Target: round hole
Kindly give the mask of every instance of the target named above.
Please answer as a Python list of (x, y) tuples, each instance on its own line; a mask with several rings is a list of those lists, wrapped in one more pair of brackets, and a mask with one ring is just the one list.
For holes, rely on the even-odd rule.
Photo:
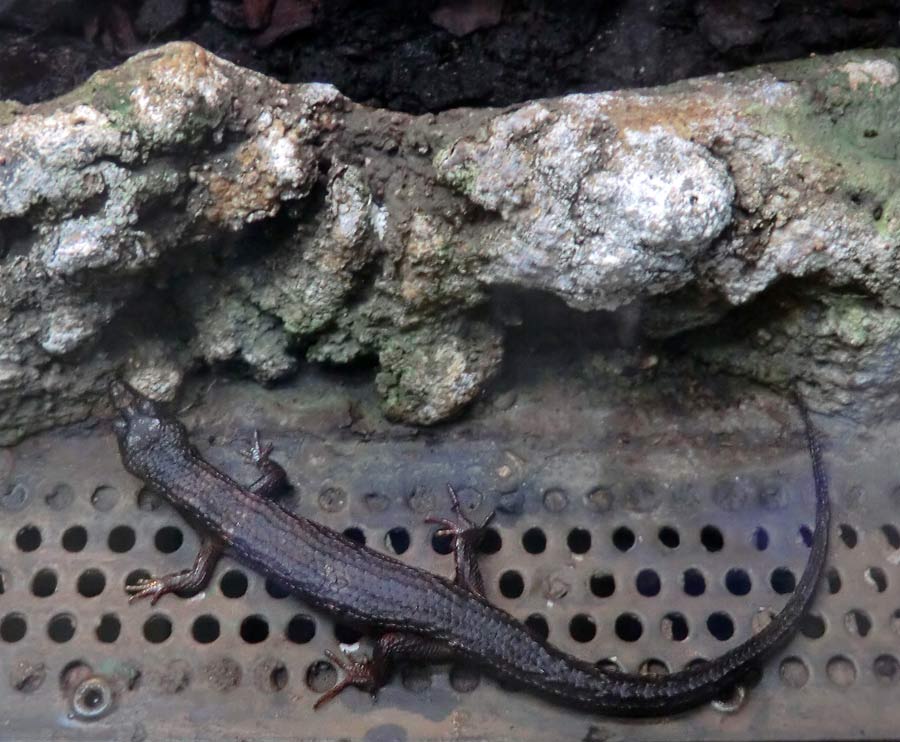
[(871, 618), (864, 611), (857, 609), (852, 609), (845, 614), (844, 619), (845, 629), (852, 635), (864, 638), (870, 633), (872, 626)]
[(332, 664), (324, 660), (318, 660), (310, 665), (307, 670), (306, 677), (306, 684), (313, 692), (321, 694), (329, 690), (336, 684), (338, 676), (337, 672)]
[(886, 541), (889, 548), (895, 550), (900, 549), (900, 531), (894, 526), (890, 524), (886, 524), (881, 527), (882, 533)]
[(524, 581), (520, 573), (514, 570), (508, 570), (501, 575), (499, 582), (500, 593), (505, 597), (511, 599), (519, 598), (524, 593)]
[(268, 687), (270, 691), (277, 692), (283, 690), (287, 685), (289, 678), (289, 673), (285, 665), (278, 661), (271, 669), (268, 676)]
[(16, 544), (21, 551), (26, 552), (31, 552), (36, 550), (41, 544), (42, 539), (40, 531), (37, 526), (29, 524), (21, 528), (17, 533), (15, 539)]
[(362, 637), (362, 633), (348, 625), (337, 623), (334, 628), (334, 633), (335, 637), (339, 643), (347, 645), (355, 645)]
[(194, 620), (191, 630), (192, 636), (195, 641), (202, 644), (207, 644), (215, 641), (220, 635), (220, 625), (218, 620), (212, 615), (206, 614), (198, 617)]
[(617, 661), (610, 658), (604, 658), (599, 660), (595, 663), (595, 667), (602, 672), (607, 673), (620, 673), (624, 672), (624, 669)]
[(577, 642), (584, 643), (591, 641), (596, 636), (597, 630), (596, 624), (592, 618), (586, 614), (577, 614), (571, 620), (569, 626), (569, 632), (571, 637)]
[(722, 550), (724, 546), (724, 538), (720, 530), (716, 527), (708, 524), (701, 529), (700, 537), (701, 543), (708, 552), (714, 553)]
[(114, 613), (103, 614), (95, 631), (95, 635), (100, 642), (107, 643), (113, 643), (117, 641), (121, 632), (121, 623), (119, 619)]
[(390, 498), (386, 495), (376, 492), (368, 492), (363, 495), (363, 501), (367, 509), (371, 512), (384, 512), (390, 505)]
[(143, 628), (143, 634), (146, 640), (155, 644), (162, 643), (170, 637), (172, 632), (172, 624), (169, 618), (161, 614), (153, 614), (145, 622)]
[(877, 680), (882, 684), (887, 685), (895, 683), (900, 677), (900, 663), (895, 656), (885, 654), (877, 656), (873, 663), (873, 671)]
[(841, 540), (847, 548), (852, 549), (856, 547), (858, 543), (858, 535), (855, 529), (851, 526), (847, 524), (840, 524), (838, 530), (839, 536)]
[(696, 597), (702, 595), (706, 589), (706, 581), (702, 573), (697, 568), (688, 568), (683, 574), (682, 584), (684, 592), (691, 597)]
[(114, 488), (106, 484), (95, 489), (90, 498), (91, 503), (99, 512), (108, 512), (115, 506), (119, 498), (119, 492)]
[(636, 578), (636, 587), (640, 595), (647, 597), (653, 597), (659, 594), (661, 587), (661, 582), (657, 573), (651, 569), (644, 569), (639, 572)]
[(164, 526), (158, 530), (155, 535), (154, 542), (157, 549), (164, 554), (173, 553), (179, 549), (183, 542), (183, 534), (179, 528), (172, 526)]
[(233, 569), (225, 573), (220, 580), (219, 586), (223, 596), (233, 599), (240, 598), (247, 592), (248, 586), (248, 579), (244, 573), (239, 570)]
[(69, 552), (80, 552), (85, 548), (87, 541), (87, 530), (82, 526), (79, 525), (70, 527), (64, 531), (61, 541), (63, 549)]
[(832, 567), (826, 571), (826, 580), (829, 594), (836, 594), (841, 590), (842, 582), (840, 575), (836, 568)]
[(842, 656), (835, 656), (829, 660), (826, 666), (826, 672), (831, 682), (840, 687), (848, 687), (856, 681), (857, 673), (856, 668), (852, 661), (846, 657)]
[(753, 635), (757, 634), (772, 622), (776, 614), (773, 610), (764, 607), (757, 609), (751, 620), (751, 627)]
[(24, 508), (31, 497), (31, 493), (28, 487), (21, 483), (15, 483), (9, 486), (4, 481), (4, 485), (0, 491), (0, 506), (7, 510), (15, 512)]
[(750, 591), (752, 586), (751, 580), (749, 574), (744, 570), (740, 568), (732, 568), (726, 573), (725, 580), (725, 584), (728, 591), (734, 595), (741, 596), (747, 595)]
[(880, 567), (869, 567), (865, 572), (865, 579), (876, 589), (878, 593), (882, 593), (886, 591), (888, 586), (886, 574)]
[(388, 550), (397, 555), (402, 555), (410, 548), (411, 539), (408, 530), (402, 527), (395, 527), (388, 531), (385, 538), (385, 544)]
[(252, 615), (243, 620), (240, 627), (240, 635), (243, 640), (250, 644), (257, 644), (267, 639), (269, 632), (269, 628), (267, 620), (262, 615)]
[(125, 553), (129, 551), (134, 547), (136, 539), (134, 530), (130, 526), (120, 525), (111, 530), (108, 537), (108, 546), (110, 550), (116, 553)]
[(75, 633), (76, 625), (74, 617), (70, 614), (64, 613), (55, 615), (50, 619), (47, 632), (50, 639), (57, 643), (65, 643), (72, 639)]
[(530, 554), (536, 554), (543, 553), (546, 548), (547, 540), (544, 531), (536, 527), (528, 529), (523, 535), (522, 540), (523, 549)]
[(453, 540), (451, 535), (442, 533), (440, 527), (432, 533), (431, 542), (432, 547), (435, 552), (442, 555), (446, 555), (451, 553)]
[(45, 495), (45, 502), (51, 510), (60, 511), (65, 509), (70, 506), (74, 499), (74, 489), (69, 485), (65, 483), (59, 483), (50, 492)]
[(113, 694), (112, 689), (106, 681), (99, 677), (90, 677), (81, 683), (75, 690), (71, 698), (72, 709), (76, 717), (88, 721), (100, 718), (108, 713), (112, 706)]
[(769, 544), (769, 535), (765, 528), (759, 527), (753, 531), (752, 541), (755, 548), (760, 551), (763, 551), (767, 549)]
[(95, 597), (101, 594), (105, 588), (106, 579), (103, 573), (96, 569), (87, 569), (79, 577), (77, 583), (77, 589), (79, 594), (87, 598)]
[(817, 614), (811, 613), (807, 613), (801, 617), (799, 624), (799, 631), (806, 637), (812, 639), (818, 639), (822, 637), (826, 630), (826, 625), (824, 619)]
[(615, 624), (615, 632), (618, 637), (624, 641), (629, 642), (635, 642), (640, 639), (643, 633), (643, 626), (639, 617), (631, 613), (624, 613), (617, 617)]
[(146, 512), (151, 512), (156, 510), (161, 506), (163, 501), (160, 495), (148, 487), (143, 487), (137, 494), (137, 504), (139, 509)]
[(673, 641), (683, 641), (688, 638), (689, 630), (687, 620), (682, 614), (675, 612), (669, 612), (663, 618), (661, 624), (661, 632), (664, 637)]
[(711, 703), (712, 708), (720, 713), (727, 714), (732, 714), (737, 713), (743, 705), (746, 699), (746, 691), (743, 685), (730, 685), (721, 690)]
[(541, 640), (546, 640), (549, 635), (549, 626), (546, 620), (542, 615), (536, 613), (528, 616), (524, 623), (531, 632)]
[(404, 664), (401, 668), (400, 674), (402, 684), (406, 690), (416, 693), (421, 693), (427, 690), (431, 687), (431, 669), (426, 665), (416, 665)]
[(268, 595), (276, 599), (284, 599), (290, 594), (290, 590), (281, 582), (273, 578), (267, 578), (265, 581), (265, 589)]
[(549, 488), (543, 494), (543, 503), (545, 508), (550, 512), (560, 512), (566, 508), (568, 504), (568, 495), (562, 488)]
[(663, 526), (658, 533), (658, 537), (661, 543), (666, 547), (670, 549), (676, 549), (680, 544), (680, 537), (677, 530), (668, 526)]
[[(206, 664), (203, 670), (209, 684), (214, 690), (221, 692), (228, 692), (240, 686), (243, 674), (243, 670), (238, 662), (230, 657), (225, 656), (217, 658)], [(183, 665), (172, 667), (170, 672), (173, 682), (166, 683), (174, 693), (181, 692), (190, 684), (190, 666), (186, 663)]]
[(456, 691), (461, 693), (472, 692), (480, 685), (480, 674), (476, 668), (466, 666), (459, 664), (454, 664), (451, 668), (449, 676), (451, 687)]
[(52, 595), (56, 591), (58, 583), (58, 579), (56, 574), (53, 570), (45, 568), (38, 571), (32, 579), (31, 588), (32, 593), (37, 597), (43, 598)]
[(803, 660), (797, 657), (787, 657), (780, 663), (779, 670), (779, 677), (784, 685), (791, 688), (800, 688), (806, 685), (809, 679), (809, 670)]
[(813, 541), (813, 532), (808, 526), (804, 525), (798, 529), (798, 535), (801, 541), (807, 548), (811, 548)]
[(730, 639), (734, 633), (734, 625), (733, 621), (729, 615), (723, 612), (715, 612), (708, 617), (707, 622), (707, 627), (711, 635), (720, 641), (724, 641)]
[(286, 628), (286, 636), (289, 641), (296, 644), (306, 644), (314, 638), (316, 631), (316, 627), (315, 623), (311, 617), (304, 615), (296, 615), (291, 618)]
[(670, 671), (667, 665), (661, 660), (653, 658), (650, 658), (643, 661), (639, 667), (639, 674), (646, 676), (662, 677), (668, 675)]
[(593, 595), (602, 598), (608, 598), (614, 594), (616, 587), (615, 579), (612, 574), (604, 573), (596, 573), (591, 576), (589, 586)]
[(351, 541), (359, 545), (364, 546), (366, 543), (366, 538), (362, 529), (356, 526), (347, 528), (343, 531), (343, 535)]
[(27, 630), (27, 625), (24, 615), (17, 613), (12, 613), (5, 616), (0, 623), (0, 637), (4, 642), (13, 643), (17, 642), (24, 638)]
[(796, 584), (796, 579), (792, 571), (784, 567), (774, 569), (770, 577), (770, 583), (773, 590), (777, 593), (782, 595), (791, 593), (795, 590)]
[(482, 554), (494, 554), (500, 551), (502, 547), (502, 539), (498, 531), (493, 528), (485, 528), (482, 538), (478, 546), (478, 552)]
[(612, 538), (614, 546), (621, 552), (627, 552), (634, 546), (636, 539), (634, 533), (628, 528), (623, 526), (616, 529), (613, 533)]
[(567, 545), (571, 552), (575, 554), (584, 554), (591, 548), (591, 533), (585, 529), (579, 528), (573, 528), (569, 533), (567, 539)]

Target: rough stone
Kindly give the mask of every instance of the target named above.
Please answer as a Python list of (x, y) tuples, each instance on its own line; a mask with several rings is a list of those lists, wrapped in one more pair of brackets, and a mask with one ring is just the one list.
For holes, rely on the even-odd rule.
[[(479, 395), (502, 361), (503, 334), (517, 312), (513, 305), (543, 294), (614, 327), (628, 326), (627, 348), (680, 334), (681, 362), (654, 348), (654, 373), (685, 373), (693, 362), (782, 388), (800, 378), (815, 407), (866, 416), (900, 410), (900, 389), (894, 380), (900, 309), (900, 55), (895, 51), (849, 53), (679, 83), (670, 87), (549, 99), (504, 110), (456, 111), (419, 117), (356, 106), (327, 85), (285, 85), (218, 59), (193, 44), (177, 43), (142, 53), (56, 100), (31, 106), (0, 103), (0, 440), (10, 441), (38, 429), (103, 411), (102, 391), (109, 376), (122, 373), (149, 394), (172, 399), (186, 374), (198, 366), (243, 371), (264, 382), (289, 378), (305, 360), (338, 364), (369, 358), (380, 364), (375, 382), (390, 418), (429, 425), (458, 414)], [(626, 375), (629, 365), (598, 363), (607, 375)]]
[(603, 96), (571, 96), (561, 101), (531, 104), (493, 119), (482, 133), (458, 141), (435, 159), (438, 176), (461, 191), (476, 204), (499, 214), (503, 222), (487, 232), (482, 249), (492, 258), (481, 271), (481, 279), (489, 283), (513, 284), (552, 291), (580, 309), (616, 309), (637, 297), (679, 290), (691, 277), (691, 265), (730, 222), (735, 187), (725, 165), (704, 148), (657, 126), (648, 131), (618, 130), (604, 113), (608, 104)]

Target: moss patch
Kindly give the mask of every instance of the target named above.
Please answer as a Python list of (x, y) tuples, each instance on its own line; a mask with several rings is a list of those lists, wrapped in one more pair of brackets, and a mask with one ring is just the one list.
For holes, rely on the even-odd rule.
[(851, 201), (868, 209), (875, 228), (883, 235), (900, 237), (900, 95), (900, 50), (874, 53), (849, 53), (830, 57), (819, 65), (805, 61), (774, 66), (771, 71), (780, 79), (799, 83), (802, 92), (788, 108), (755, 112), (757, 126), (761, 131), (788, 139), (810, 160), (830, 164)]

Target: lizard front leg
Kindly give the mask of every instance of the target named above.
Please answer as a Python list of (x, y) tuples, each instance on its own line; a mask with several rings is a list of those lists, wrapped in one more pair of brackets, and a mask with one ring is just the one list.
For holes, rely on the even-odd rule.
[(325, 655), (343, 671), (344, 677), (332, 688), (321, 695), (314, 705), (314, 709), (318, 709), (349, 687), (354, 686), (368, 692), (375, 698), (379, 689), (384, 686), (394, 665), (400, 660), (433, 663), (447, 662), (455, 658), (455, 652), (446, 644), (440, 641), (427, 639), (412, 633), (391, 632), (382, 635), (375, 643), (372, 658), (364, 660), (342, 659), (330, 651), (326, 651)]
[(483, 577), (477, 560), (478, 548), (483, 540), (489, 523), (496, 513), (492, 511), (480, 525), (471, 520), (463, 511), (456, 491), (448, 483), (448, 488), (452, 502), (452, 509), (459, 519), (455, 522), (447, 519), (430, 516), (426, 518), (426, 522), (442, 526), (436, 534), (450, 536), (455, 566), (455, 583), (461, 587), (477, 594), (482, 597), (486, 597)]
[[(225, 544), (210, 535), (203, 538), (192, 568), (157, 577), (143, 579), (134, 584), (126, 586), (126, 591), (130, 593), (130, 601), (150, 597), (152, 606), (166, 593), (175, 593), (185, 596), (196, 594), (209, 582), (216, 565), (224, 552)], [(251, 447), (240, 452), (243, 456), (256, 465), (263, 475), (247, 488), (258, 495), (272, 499), (287, 486), (287, 474), (281, 465), (270, 459), (272, 444), (261, 445), (258, 431), (254, 431), (253, 441)]]
[(203, 537), (192, 568), (158, 577), (148, 577), (130, 585), (126, 585), (126, 592), (130, 593), (129, 602), (149, 597), (152, 606), (159, 600), (166, 593), (176, 593), (188, 596), (196, 593), (208, 583), (216, 565), (224, 550), (222, 542), (212, 537)]
[(259, 431), (255, 430), (251, 447), (240, 452), (243, 457), (256, 466), (261, 475), (248, 489), (258, 495), (273, 499), (288, 487), (288, 480), (287, 473), (281, 465), (274, 461), (270, 457), (274, 445), (270, 443), (264, 445), (260, 444)]

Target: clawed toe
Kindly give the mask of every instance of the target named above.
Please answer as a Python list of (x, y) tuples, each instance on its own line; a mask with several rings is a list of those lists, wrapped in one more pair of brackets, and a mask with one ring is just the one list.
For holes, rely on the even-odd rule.
[(464, 512), (457, 494), (454, 488), (448, 484), (448, 490), (451, 496), (452, 503), (451, 507), (459, 520), (455, 522), (448, 519), (434, 516), (425, 517), (425, 523), (442, 526), (435, 534), (442, 537), (450, 537), (458, 539), (470, 531), (479, 532), (483, 531), (495, 516), (495, 511), (490, 512), (480, 525), (474, 521)]
[(273, 451), (273, 443), (261, 444), (258, 430), (254, 430), (251, 448), (240, 450), (241, 456), (257, 466), (266, 462)]
[(344, 677), (336, 683), (334, 687), (322, 694), (312, 707), (316, 710), (337, 696), (347, 688), (352, 686), (369, 690), (373, 697), (376, 693), (374, 668), (371, 660), (358, 661), (348, 658), (342, 658), (330, 650), (325, 650), (324, 654), (330, 660), (344, 673)]
[(129, 593), (129, 603), (149, 597), (151, 605), (155, 605), (160, 598), (167, 592), (167, 588), (163, 582), (157, 578), (146, 578), (125, 586), (126, 593)]

